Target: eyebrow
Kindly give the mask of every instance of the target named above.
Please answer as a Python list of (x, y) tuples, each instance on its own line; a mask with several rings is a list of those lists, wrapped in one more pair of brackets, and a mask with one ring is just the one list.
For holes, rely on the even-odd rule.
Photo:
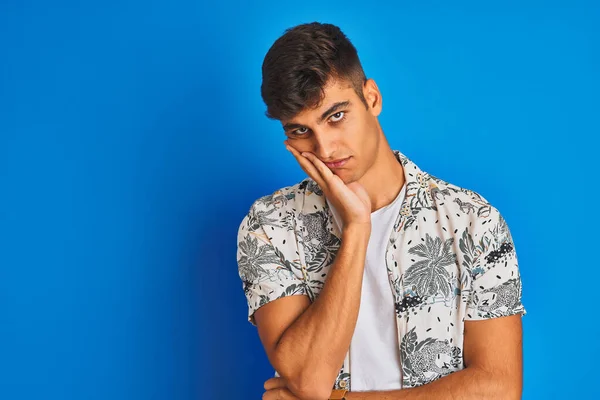
[[(328, 116), (336, 111), (341, 108), (349, 106), (352, 103), (348, 100), (335, 103), (324, 112), (322, 114), (318, 120), (318, 124), (322, 123)], [(293, 129), (306, 127), (304, 125), (295, 123), (288, 123), (283, 126), (284, 132)]]

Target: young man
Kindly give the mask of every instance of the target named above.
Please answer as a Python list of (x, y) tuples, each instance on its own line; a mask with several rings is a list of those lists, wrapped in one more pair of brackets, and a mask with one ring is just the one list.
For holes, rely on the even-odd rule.
[(267, 106), (267, 116), (281, 121), (287, 138), (285, 144), (309, 178), (256, 200), (239, 226), (237, 261), (249, 309), (249, 321), (257, 327), (259, 336), (277, 376), (265, 382), (264, 400), (277, 399), (519, 399), (522, 391), (522, 317), (526, 312), (521, 302), (521, 282), (515, 250), (509, 229), (500, 212), (476, 192), (453, 185), (425, 172), (400, 151), (390, 149), (378, 120), (383, 100), (374, 80), (366, 79), (355, 48), (336, 25), (313, 23), (290, 28), (270, 48), (263, 62), (262, 96)]

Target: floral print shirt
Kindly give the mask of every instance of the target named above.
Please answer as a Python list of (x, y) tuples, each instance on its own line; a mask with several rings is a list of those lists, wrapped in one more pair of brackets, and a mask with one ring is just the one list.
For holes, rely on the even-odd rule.
[[(400, 151), (393, 150), (398, 161), (403, 165), (406, 183), (406, 194), (388, 241), (385, 259), (390, 286), (394, 296), (402, 372), (402, 388), (417, 387), (464, 368), (463, 351), (464, 321), (489, 319), (526, 312), (521, 300), (521, 282), (515, 247), (508, 227), (500, 212), (478, 193), (457, 186), (426, 173)], [(340, 245), (341, 234), (322, 191), (313, 179), (308, 177), (299, 183), (276, 191), (255, 201), (239, 226), (237, 249), (238, 270), (248, 305), (248, 321), (254, 325), (254, 312), (268, 302), (290, 295), (307, 295), (312, 302), (319, 296)], [(351, 389), (351, 372), (348, 353), (332, 389)]]

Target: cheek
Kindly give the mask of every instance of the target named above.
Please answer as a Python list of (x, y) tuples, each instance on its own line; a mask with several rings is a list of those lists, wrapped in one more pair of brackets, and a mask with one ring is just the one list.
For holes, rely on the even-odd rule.
[(288, 137), (288, 143), (295, 149), (299, 152), (311, 152), (313, 147), (312, 143), (310, 139), (289, 139)]
[(365, 150), (365, 146), (369, 144), (369, 138), (372, 127), (368, 126), (368, 121), (362, 119), (354, 121), (348, 125), (348, 133), (347, 137), (350, 145), (359, 153)]

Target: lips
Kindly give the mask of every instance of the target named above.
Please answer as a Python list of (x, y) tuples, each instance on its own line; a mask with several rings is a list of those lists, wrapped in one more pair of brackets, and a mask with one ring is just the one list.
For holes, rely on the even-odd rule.
[(332, 162), (324, 162), (327, 167), (332, 168), (337, 168), (341, 167), (346, 164), (350, 157), (347, 158)]

